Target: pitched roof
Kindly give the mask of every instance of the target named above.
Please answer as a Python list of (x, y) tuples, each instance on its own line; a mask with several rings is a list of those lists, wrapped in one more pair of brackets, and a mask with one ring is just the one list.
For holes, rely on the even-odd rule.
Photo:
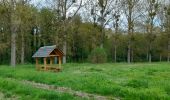
[(31, 57), (35, 57), (33, 58), (37, 57), (49, 57), (51, 52), (56, 49), (56, 45), (52, 45), (54, 46), (48, 46), (40, 47), (36, 53)]

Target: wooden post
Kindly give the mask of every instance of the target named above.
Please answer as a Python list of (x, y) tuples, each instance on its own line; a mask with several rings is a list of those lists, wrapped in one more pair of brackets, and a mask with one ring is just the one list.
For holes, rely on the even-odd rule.
[(50, 57), (50, 65), (54, 64), (53, 63), (53, 57)]
[(61, 57), (59, 55), (59, 68), (61, 68)]
[(36, 60), (36, 69), (39, 70), (38, 59), (37, 57)]
[(46, 66), (47, 68), (46, 64), (47, 66), (46, 58), (44, 58), (44, 69), (47, 70), (47, 69)]

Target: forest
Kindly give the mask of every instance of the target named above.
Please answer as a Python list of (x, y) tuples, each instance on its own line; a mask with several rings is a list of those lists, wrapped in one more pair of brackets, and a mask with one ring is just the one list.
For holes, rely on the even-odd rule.
[[(46, 46), (55, 45), (63, 51), (65, 55), (63, 58), (63, 63), (70, 62), (77, 62), (82, 63), (91, 61), (95, 63), (108, 62), (149, 62), (168, 61), (169, 63), (170, 57), (170, 2), (167, 0), (0, 0), (0, 64), (10, 64), (14, 66), (17, 64), (34, 63), (32, 56), (37, 50), (40, 46)], [(96, 58), (100, 61), (95, 61)]]

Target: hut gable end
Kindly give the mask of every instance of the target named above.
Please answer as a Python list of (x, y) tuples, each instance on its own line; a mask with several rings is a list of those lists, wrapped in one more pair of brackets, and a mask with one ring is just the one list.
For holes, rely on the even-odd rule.
[(54, 51), (57, 55), (62, 56), (64, 55), (63, 52), (58, 49), (55, 49)]

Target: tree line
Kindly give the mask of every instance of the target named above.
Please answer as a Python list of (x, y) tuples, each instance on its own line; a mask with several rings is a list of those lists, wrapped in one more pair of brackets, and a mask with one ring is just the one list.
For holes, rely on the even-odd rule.
[(37, 6), (40, 3), (32, 3), (33, 0), (0, 0), (0, 64), (11, 64), (11, 66), (15, 66), (16, 64), (33, 63), (32, 55), (34, 54), (39, 47), (49, 45), (55, 45), (63, 51), (65, 55), (63, 58), (63, 63), (70, 62), (88, 62), (88, 57), (94, 49), (99, 47), (104, 49), (106, 53), (109, 62), (129, 62), (127, 63), (135, 62), (170, 61), (170, 2), (165, 0), (164, 1), (160, 0), (50, 0), (52, 1), (47, 0), (41, 4), (41, 7)]

